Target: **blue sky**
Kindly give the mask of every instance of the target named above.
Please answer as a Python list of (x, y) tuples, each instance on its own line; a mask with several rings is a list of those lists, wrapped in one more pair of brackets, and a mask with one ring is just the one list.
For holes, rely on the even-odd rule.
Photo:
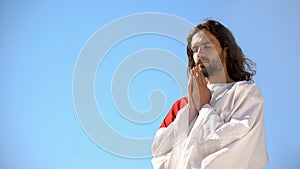
[[(111, 153), (97, 145), (89, 136), (83, 128), (75, 110), (72, 91), (74, 72), (77, 62), (84, 47), (97, 31), (124, 17), (139, 13), (151, 12), (162, 13), (183, 19), (194, 25), (200, 23), (203, 19), (210, 18), (219, 20), (231, 30), (246, 56), (257, 63), (257, 74), (254, 79), (259, 86), (265, 98), (265, 124), (267, 140), (267, 145), (270, 161), (265, 169), (299, 168), (300, 140), (299, 124), (300, 114), (299, 108), (300, 82), (297, 68), (300, 62), (298, 41), (300, 37), (299, 2), (295, 0), (277, 1), (267, 0), (263, 2), (256, 0), (246, 2), (237, 0), (221, 1), (214, 0), (206, 2), (188, 0), (184, 1), (159, 0), (145, 1), (124, 0), (120, 1), (113, 0), (97, 1), (28, 1), (3, 0), (0, 6), (1, 59), (0, 66), (1, 87), (0, 150), (0, 168), (19, 169), (77, 169), (86, 168), (90, 169), (99, 168), (151, 168), (150, 158), (131, 158), (119, 156)], [(173, 38), (157, 34), (149, 33), (129, 37), (116, 44), (107, 54), (98, 66), (94, 82), (97, 105), (107, 123), (117, 132), (133, 138), (144, 138), (153, 136), (165, 113), (175, 100), (185, 94), (176, 83), (176, 79), (163, 71), (148, 69), (138, 72), (128, 86), (127, 94), (131, 101), (132, 106), (138, 111), (147, 112), (151, 106), (148, 100), (149, 93), (154, 89), (158, 89), (164, 94), (165, 106), (161, 115), (149, 123), (139, 123), (128, 120), (118, 113), (118, 109), (114, 104), (112, 93), (117, 89), (112, 87), (113, 77), (123, 61), (134, 53), (147, 49), (159, 49), (170, 52), (186, 64), (185, 47), (183, 43)], [(143, 21), (130, 25), (125, 25), (128, 29), (143, 25)], [(98, 131), (104, 138), (106, 131)], [(111, 31), (111, 36), (115, 36), (118, 32)], [(186, 79), (186, 71), (180, 76)], [(124, 85), (121, 80), (116, 85)], [(112, 140), (113, 143), (123, 144)]]

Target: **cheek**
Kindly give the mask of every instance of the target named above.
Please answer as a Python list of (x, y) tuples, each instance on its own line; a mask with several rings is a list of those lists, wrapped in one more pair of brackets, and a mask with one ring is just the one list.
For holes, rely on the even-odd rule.
[(208, 52), (207, 55), (209, 60), (221, 59), (220, 58), (220, 56), (216, 50), (212, 50)]

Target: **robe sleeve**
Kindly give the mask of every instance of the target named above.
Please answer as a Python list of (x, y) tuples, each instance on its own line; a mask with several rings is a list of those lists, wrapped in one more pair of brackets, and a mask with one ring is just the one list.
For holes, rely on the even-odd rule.
[(214, 169), (220, 168), (225, 169), (231, 169), (235, 168), (242, 169), (258, 169), (263, 167), (268, 160), (265, 148), (263, 117), (264, 101), (262, 96), (257, 86), (253, 83), (237, 87), (233, 99), (227, 102), (234, 105), (229, 110), (218, 113), (215, 108), (208, 105), (203, 106), (199, 113), (199, 114), (184, 148), (182, 152), (185, 157), (180, 168)]
[(160, 128), (168, 127), (175, 119), (180, 109), (182, 109), (188, 102), (188, 101), (187, 97), (183, 98), (178, 100), (174, 103), (164, 119), (164, 120), (161, 125)]
[(160, 128), (156, 133), (152, 146), (152, 153), (153, 157), (152, 162), (154, 168), (157, 169), (163, 169), (168, 168), (171, 156), (172, 153), (171, 153), (176, 144), (178, 144), (181, 140), (186, 138), (188, 126), (188, 116), (185, 116), (184, 113), (187, 113), (188, 106), (187, 105), (187, 98), (183, 98), (175, 102), (166, 116), (160, 127)]
[[(199, 112), (198, 116), (192, 124), (191, 131), (188, 121), (188, 116), (186, 115), (189, 111), (188, 106), (183, 107), (178, 113), (174, 121), (169, 126), (161, 128), (157, 131), (152, 147), (153, 158), (152, 162), (154, 169), (162, 169), (173, 168), (176, 162), (176, 168), (185, 169), (261, 169), (267, 163), (268, 159), (265, 144), (265, 139), (263, 118), (264, 100), (258, 88), (255, 83), (242, 83), (235, 88), (232, 95), (224, 96), (223, 102), (218, 102), (218, 107), (214, 107), (208, 104), (204, 105)], [(224, 106), (228, 108), (220, 109), (220, 106)], [(179, 144), (182, 140), (184, 144)]]

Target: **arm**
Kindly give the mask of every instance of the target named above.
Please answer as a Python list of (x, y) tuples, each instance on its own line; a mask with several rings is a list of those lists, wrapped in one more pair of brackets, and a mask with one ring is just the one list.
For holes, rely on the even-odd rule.
[[(173, 122), (166, 127), (160, 128), (157, 132), (155, 136), (152, 144), (152, 148), (153, 162), (159, 159), (158, 161), (164, 161), (169, 162), (168, 158), (169, 158), (174, 147), (178, 144), (179, 144), (182, 139), (186, 138), (189, 126), (188, 125), (188, 118), (189, 117), (184, 114), (188, 108), (188, 106), (185, 106), (185, 107), (181, 109)], [(167, 164), (159, 164), (156, 162), (155, 164), (153, 163), (153, 165), (166, 165)], [(159, 168), (161, 167), (156, 167), (154, 166), (154, 168)]]
[(170, 161), (170, 157), (172, 153), (174, 147), (179, 143), (181, 139), (186, 137), (186, 135), (188, 128), (188, 116), (186, 116), (187, 111), (185, 110), (188, 110), (187, 102), (187, 98), (182, 98), (174, 103), (164, 120), (156, 134), (152, 145), (152, 151), (153, 159), (152, 161), (154, 168), (166, 168)]
[(203, 106), (199, 113), (199, 115), (191, 132), (185, 148), (185, 156), (187, 156), (186, 162), (182, 168), (193, 168), (210, 169), (219, 168), (226, 169), (237, 168), (241, 169), (245, 168), (261, 168), (267, 161), (267, 157), (265, 149), (263, 118), (263, 109), (264, 105), (262, 97), (259, 90), (255, 84), (246, 84), (246, 86), (238, 87), (235, 91), (234, 96), (225, 100), (225, 104), (230, 104), (233, 106), (226, 112), (217, 112), (215, 108), (210, 106), (207, 104)]
[[(190, 125), (194, 123), (197, 116), (198, 116), (198, 112), (200, 108), (198, 104), (200, 98), (198, 92), (205, 93), (209, 96), (205, 100), (208, 102), (210, 98), (210, 90), (206, 87), (206, 83), (204, 79), (199, 83), (206, 88), (199, 88), (198, 85), (199, 81), (196, 77), (196, 71), (193, 69), (191, 72), (188, 85), (188, 97), (189, 105), (182, 108), (178, 114), (178, 117), (175, 117), (177, 113), (172, 110), (179, 111), (178, 106), (178, 101), (174, 104), (165, 119), (160, 128), (157, 132), (152, 145), (152, 151), (153, 159), (152, 161), (154, 168), (169, 168), (169, 164), (175, 162), (172, 162), (172, 156), (177, 156), (179, 155), (172, 155), (178, 153), (176, 152), (181, 152), (182, 145), (180, 144), (184, 139), (185, 141), (190, 130)], [(200, 104), (204, 104), (202, 99)], [(202, 74), (201, 78), (204, 78)], [(176, 165), (175, 163), (170, 165)]]

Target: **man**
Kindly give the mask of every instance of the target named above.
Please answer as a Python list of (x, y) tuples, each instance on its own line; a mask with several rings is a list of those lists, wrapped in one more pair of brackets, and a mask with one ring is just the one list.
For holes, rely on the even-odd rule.
[(243, 52), (237, 44), (231, 32), (219, 22), (212, 20), (207, 20), (193, 28), (187, 39), (187, 43), (188, 67), (190, 72), (190, 76), (188, 86), (188, 97), (176, 101), (162, 123), (160, 128), (157, 132), (153, 142), (152, 148), (153, 158), (152, 162), (155, 169), (261, 169), (268, 161), (268, 157), (265, 144), (264, 121), (263, 117), (264, 101), (262, 94), (256, 84), (252, 81), (252, 77), (255, 73), (252, 62), (244, 56)]

